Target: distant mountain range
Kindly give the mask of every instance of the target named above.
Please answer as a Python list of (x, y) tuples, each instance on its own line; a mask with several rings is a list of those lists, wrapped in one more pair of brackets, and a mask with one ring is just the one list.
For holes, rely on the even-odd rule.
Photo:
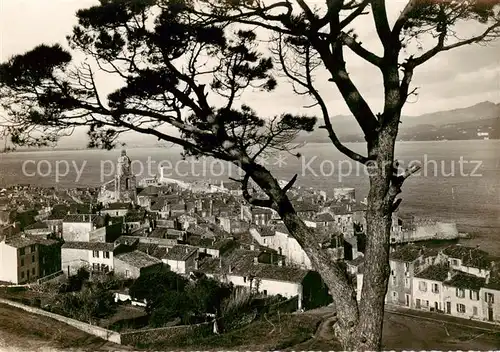
[[(460, 140), (481, 139), (500, 139), (500, 103), (485, 101), (469, 107), (424, 114), (417, 116), (404, 116), (402, 119), (398, 138), (402, 141)], [(331, 117), (332, 124), (337, 134), (342, 142), (363, 142), (364, 138), (358, 125), (353, 117), (348, 115), (338, 115)], [(126, 148), (153, 147), (158, 147), (172, 144), (159, 141), (155, 138), (146, 138), (136, 133), (127, 133), (121, 137), (121, 142), (125, 143)], [(57, 149), (86, 149), (87, 133), (83, 130), (76, 130), (72, 136), (67, 138), (62, 138), (58, 145)], [(330, 142), (326, 130), (317, 128), (311, 133), (302, 133), (297, 137), (297, 142), (321, 143)], [(169, 129), (166, 133), (179, 134)], [(0, 145), (3, 149), (4, 142), (0, 139)], [(318, 126), (323, 124), (320, 119)]]
[[(486, 101), (469, 107), (451, 110), (442, 111), (415, 116), (403, 116), (401, 120), (400, 131), (397, 139), (403, 141), (459, 140), (484, 139), (500, 139), (500, 103), (496, 104), (492, 102)], [(341, 141), (346, 142), (360, 142), (365, 140), (355, 120), (352, 116), (340, 115), (330, 117), (335, 130)], [(303, 133), (297, 138), (301, 142), (318, 143), (329, 142), (327, 132), (323, 129), (317, 129), (311, 133)], [(323, 124), (320, 120), (318, 124)]]

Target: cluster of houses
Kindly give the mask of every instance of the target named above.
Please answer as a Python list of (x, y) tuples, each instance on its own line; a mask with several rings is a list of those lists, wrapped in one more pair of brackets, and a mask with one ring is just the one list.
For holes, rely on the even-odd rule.
[[(137, 181), (131, 170), (131, 161), (123, 151), (117, 163), (117, 175), (97, 191), (79, 189), (62, 191), (54, 190), (47, 197), (57, 204), (48, 202), (47, 209), (41, 209), (32, 223), (22, 229), (18, 224), (7, 219), (0, 223), (0, 281), (13, 284), (22, 284), (50, 279), (58, 275), (75, 275), (82, 266), (92, 273), (111, 273), (133, 279), (149, 271), (167, 266), (170, 270), (187, 277), (200, 274), (265, 294), (298, 297), (298, 309), (306, 309), (331, 302), (328, 291), (319, 274), (314, 271), (306, 252), (291, 235), (273, 210), (248, 205), (242, 198), (241, 183), (200, 181), (190, 184), (165, 178)], [(462, 303), (465, 307), (455, 308), (453, 300), (447, 300), (445, 287), (465, 275), (476, 275), (481, 286), (477, 291), (481, 299), (489, 294), (492, 283), (488, 269), (483, 265), (478, 274), (461, 268), (471, 263), (467, 258), (449, 256), (446, 251), (437, 253), (419, 248), (416, 252), (409, 245), (391, 254), (392, 273), (387, 301), (412, 308), (437, 310), (465, 315), (477, 312), (478, 319), (497, 320), (500, 309), (489, 310), (490, 303), (477, 304), (475, 309), (467, 303)], [(350, 274), (357, 275), (358, 288), (362, 286), (362, 268), (365, 243), (365, 205), (356, 202), (354, 188), (336, 188), (332, 199), (323, 191), (293, 187), (288, 193), (298, 214), (315, 234), (318, 244), (336, 260), (346, 260)], [(454, 231), (454, 225), (418, 222), (414, 218), (394, 215), (392, 233), (394, 243), (410, 242), (417, 233), (440, 237), (440, 231)], [(428, 281), (428, 291), (416, 291), (424, 277), (442, 278), (432, 270), (441, 273), (447, 261), (443, 257), (459, 261), (457, 265), (451, 265), (435, 294), (434, 282)]]
[[(479, 249), (456, 244), (440, 249), (428, 248), (414, 244), (408, 244), (392, 251), (390, 255), (390, 265), (391, 271), (386, 299), (387, 303), (418, 310), (432, 311), (463, 318), (493, 322), (500, 322), (500, 269), (494, 258), (486, 252)], [(361, 260), (356, 266), (357, 280), (357, 295), (360, 299), (363, 282), (363, 264)]]

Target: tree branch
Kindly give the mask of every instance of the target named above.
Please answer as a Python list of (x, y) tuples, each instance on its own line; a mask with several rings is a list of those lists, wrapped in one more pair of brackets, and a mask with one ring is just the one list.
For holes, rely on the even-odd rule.
[(408, 2), (400, 14), (394, 25), (392, 32), (392, 36), (396, 39), (399, 40), (399, 36), (403, 27), (408, 20), (409, 15), (413, 10), (417, 4), (419, 0), (409, 0)]
[(241, 181), (242, 185), (243, 196), (246, 201), (250, 204), (256, 206), (269, 208), (273, 208), (274, 203), (272, 199), (268, 199), (266, 200), (253, 198), (249, 193), (248, 184), (250, 178), (250, 174), (251, 173), (247, 172)]
[(360, 42), (356, 41), (354, 37), (351, 36), (344, 32), (341, 33), (341, 38), (344, 44), (348, 46), (351, 50), (359, 56), (368, 62), (378, 67), (380, 67), (382, 63), (382, 58), (371, 52), (367, 50), (362, 46)]
[[(437, 45), (425, 53), (420, 56), (414, 58), (410, 61), (414, 66), (418, 66), (424, 63), (436, 55), (441, 52), (446, 51), (463, 46), (471, 44), (480, 42), (484, 40), (493, 32), (500, 27), (500, 20), (490, 26), (480, 35), (448, 45), (444, 45), (446, 33), (444, 32), (440, 33)], [(500, 36), (499, 32), (496, 36)]]
[(394, 44), (391, 38), (391, 32), (388, 21), (385, 3), (385, 0), (371, 0), (370, 2), (372, 9), (373, 16), (377, 33), (384, 47), (385, 51), (390, 50), (392, 45)]
[(365, 164), (369, 159), (355, 152), (347, 147), (342, 143), (340, 141), (335, 132), (331, 123), (328, 108), (320, 93), (315, 89), (311, 73), (310, 48), (306, 48), (304, 67), (305, 69), (305, 81), (299, 79), (288, 70), (285, 60), (285, 54), (283, 51), (281, 35), (279, 35), (278, 42), (278, 48), (277, 55), (284, 73), (288, 77), (294, 82), (295, 82), (307, 89), (317, 102), (321, 109), (325, 126), (319, 128), (326, 128), (330, 139), (336, 148), (341, 152), (350, 158), (363, 164)]
[(360, 4), (358, 5), (354, 11), (350, 13), (347, 17), (340, 21), (340, 28), (343, 29), (347, 26), (355, 19), (362, 14), (364, 10), (370, 2), (370, 0), (365, 0)]

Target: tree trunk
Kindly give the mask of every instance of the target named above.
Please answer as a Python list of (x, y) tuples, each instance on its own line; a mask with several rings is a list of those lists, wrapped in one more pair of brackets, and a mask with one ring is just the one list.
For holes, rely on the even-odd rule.
[(334, 326), (336, 335), (343, 348), (351, 351), (357, 339), (357, 328), (359, 324), (359, 319), (355, 288), (350, 283), (345, 266), (341, 262), (332, 260), (329, 254), (320, 247), (315, 235), (313, 231), (307, 227), (303, 221), (297, 214), (286, 194), (283, 193), (277, 181), (268, 170), (260, 166), (254, 166), (254, 169), (244, 170), (251, 173), (253, 179), (261, 188), (277, 205), (276, 209), (288, 230), (305, 251), (311, 261), (313, 267), (321, 276), (323, 280), (328, 287), (334, 301), (338, 321)]
[(366, 230), (367, 242), (365, 253), (364, 279), (360, 303), (356, 302), (356, 290), (349, 281), (344, 263), (332, 260), (315, 239), (314, 232), (306, 226), (295, 211), (289, 199), (282, 191), (276, 179), (264, 168), (259, 166), (247, 170), (255, 181), (273, 201), (280, 216), (289, 231), (306, 252), (315, 270), (319, 273), (329, 289), (334, 301), (337, 319), (333, 329), (344, 350), (380, 350), (383, 324), (385, 298), (390, 271), (389, 262), (390, 229), (392, 222), (392, 206), (395, 195), (391, 191), (394, 168), (394, 147), (399, 119), (397, 115), (391, 116), (390, 123), (380, 130), (376, 139), (369, 142), (368, 151), (374, 163), (368, 167), (370, 183), (366, 216), (367, 226)]
[[(303, 247), (311, 262), (314, 269), (318, 272), (329, 289), (334, 301), (337, 320), (334, 326), (334, 331), (337, 338), (345, 350), (350, 350), (357, 338), (356, 334), (359, 323), (359, 317), (356, 296), (356, 290), (349, 282), (347, 275), (346, 268), (339, 262), (331, 260), (326, 252), (320, 249), (318, 242), (315, 246), (311, 246)], [(285, 224), (294, 237), (299, 234), (305, 238), (314, 238), (314, 234), (295, 213), (285, 213), (282, 218)]]
[(366, 227), (367, 242), (365, 253), (365, 262), (363, 275), (364, 279), (359, 306), (359, 315), (358, 338), (353, 346), (343, 346), (358, 350), (380, 350), (381, 346), (385, 299), (390, 271), (389, 261), (390, 241), (390, 231), (392, 223), (392, 207), (395, 196), (391, 189), (395, 170), (394, 159), (394, 148), (400, 116), (396, 113), (388, 119), (390, 121), (379, 133), (377, 140), (369, 143), (368, 150), (369, 156), (373, 157), (375, 162), (368, 166), (370, 186), (366, 216)]

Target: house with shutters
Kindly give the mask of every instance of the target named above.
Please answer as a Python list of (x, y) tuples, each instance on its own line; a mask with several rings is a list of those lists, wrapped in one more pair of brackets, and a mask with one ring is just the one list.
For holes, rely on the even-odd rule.
[(282, 260), (274, 264), (263, 263), (259, 262), (260, 252), (255, 250), (238, 249), (237, 248), (227, 253), (220, 258), (205, 258), (196, 263), (195, 272), (199, 272), (223, 282), (230, 283), (239, 287), (244, 287), (254, 292), (258, 292), (265, 295), (280, 295), (287, 298), (298, 297), (298, 309), (309, 309), (328, 304), (332, 301), (326, 286), (317, 272), (285, 266)]
[(416, 273), (420, 272), (433, 263), (434, 259), (437, 255), (437, 251), (433, 251), (424, 247), (411, 244), (400, 247), (390, 253), (390, 274), (386, 298), (386, 302), (389, 303), (414, 308), (415, 306), (415, 301), (412, 297), (413, 287), (413, 279)]
[(482, 300), (481, 305), (483, 317), (483, 320), (494, 322), (500, 322), (500, 271), (494, 267), (491, 274), (485, 280), (485, 284), (480, 290), (480, 296)]
[(443, 283), (443, 291), (444, 313), (463, 318), (483, 320), (483, 313), (480, 292), (481, 288), (485, 286), (486, 279), (484, 278), (458, 271), (450, 270), (448, 277)]
[(444, 264), (432, 265), (421, 271), (414, 274), (412, 281), (412, 299), (413, 297), (412, 306), (416, 309), (420, 309), (438, 312), (442, 312), (444, 308), (443, 304), (444, 300), (444, 293), (443, 282), (449, 278), (449, 268), (447, 264)]

